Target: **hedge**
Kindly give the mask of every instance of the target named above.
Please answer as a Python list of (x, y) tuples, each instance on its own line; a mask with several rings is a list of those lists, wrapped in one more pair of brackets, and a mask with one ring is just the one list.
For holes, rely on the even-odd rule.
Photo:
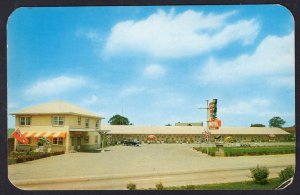
[(248, 148), (238, 147), (224, 147), (224, 150), (225, 156), (235, 156), (252, 155), (263, 155), (280, 154), (284, 154), (295, 153), (295, 147), (293, 146), (277, 146), (275, 147), (252, 147)]
[(215, 147), (194, 147), (195, 150), (200, 151), (203, 153), (205, 153), (211, 156), (215, 156), (215, 154), (217, 150), (217, 148)]
[(9, 157), (8, 165), (9, 164), (20, 163), (30, 161), (39, 159), (48, 157), (57, 155), (64, 154), (64, 151), (62, 151), (58, 152), (47, 153), (41, 152), (31, 152), (13, 153), (12, 157)]
[[(263, 147), (223, 147), (225, 156), (232, 156), (257, 155), (263, 155), (282, 154), (286, 154), (295, 153), (295, 147), (293, 146), (281, 146), (265, 147), (261, 146)], [(217, 150), (217, 148), (215, 147), (194, 147), (195, 150), (200, 151), (203, 153), (209, 153), (207, 154), (214, 157)]]

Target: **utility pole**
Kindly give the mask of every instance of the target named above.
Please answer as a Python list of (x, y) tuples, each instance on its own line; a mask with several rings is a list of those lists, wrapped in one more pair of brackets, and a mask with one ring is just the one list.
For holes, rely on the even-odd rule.
[(209, 100), (206, 100), (207, 105), (206, 108), (197, 108), (200, 109), (206, 109), (207, 113), (207, 122), (206, 120), (207, 126), (208, 140), (207, 139), (208, 144), (210, 140), (209, 135), (209, 102), (208, 104)]

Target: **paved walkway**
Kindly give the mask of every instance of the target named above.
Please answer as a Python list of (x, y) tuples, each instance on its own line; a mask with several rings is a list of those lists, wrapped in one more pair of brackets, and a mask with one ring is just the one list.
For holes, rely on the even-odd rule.
[[(223, 182), (244, 180), (249, 179), (250, 173), (249, 168), (255, 167), (257, 164), (266, 166), (272, 168), (271, 172), (275, 177), (279, 171), (288, 165), (295, 165), (295, 154), (281, 155), (249, 156), (239, 157), (211, 157), (191, 149), (196, 145), (187, 144), (145, 144), (139, 147), (123, 146), (116, 146), (108, 148), (110, 151), (103, 153), (71, 153), (19, 164), (9, 165), (9, 179), (18, 186), (24, 189), (86, 189), (124, 189), (126, 183), (133, 181), (140, 183), (140, 187), (153, 187), (159, 180), (169, 185), (183, 185), (182, 181), (189, 185), (192, 180), (194, 184), (207, 183), (223, 181)], [(84, 185), (74, 185), (74, 183), (85, 180)], [(59, 180), (61, 184), (54, 183)], [(49, 188), (49, 183), (53, 184)], [(235, 170), (235, 177), (233, 171)]]

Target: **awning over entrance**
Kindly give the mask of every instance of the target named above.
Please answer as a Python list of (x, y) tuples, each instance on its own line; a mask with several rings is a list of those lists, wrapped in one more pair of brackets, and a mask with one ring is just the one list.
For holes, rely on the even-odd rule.
[(26, 137), (37, 138), (46, 137), (50, 138), (54, 137), (54, 138), (58, 137), (62, 137), (62, 138), (66, 137), (66, 132), (64, 131), (41, 131), (37, 132), (33, 131), (26, 131), (22, 134)]

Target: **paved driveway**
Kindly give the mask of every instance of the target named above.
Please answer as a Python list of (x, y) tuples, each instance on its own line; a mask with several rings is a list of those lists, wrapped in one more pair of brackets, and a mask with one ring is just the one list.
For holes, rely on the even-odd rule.
[(222, 170), (249, 170), (250, 167), (255, 167), (257, 164), (266, 166), (271, 168), (282, 167), (289, 165), (295, 165), (295, 154), (281, 155), (249, 156), (241, 157), (211, 157), (193, 150), (192, 147), (197, 145), (187, 144), (144, 144), (139, 147), (125, 146), (115, 146), (107, 148), (110, 151), (103, 153), (71, 153), (42, 159), (19, 164), (8, 165), (9, 179), (14, 183), (21, 183), (25, 181), (41, 180), (67, 180), (71, 178), (75, 178), (79, 179), (86, 178), (107, 178), (136, 176), (147, 175), (167, 175), (179, 173), (186, 174), (196, 172), (206, 172)]

